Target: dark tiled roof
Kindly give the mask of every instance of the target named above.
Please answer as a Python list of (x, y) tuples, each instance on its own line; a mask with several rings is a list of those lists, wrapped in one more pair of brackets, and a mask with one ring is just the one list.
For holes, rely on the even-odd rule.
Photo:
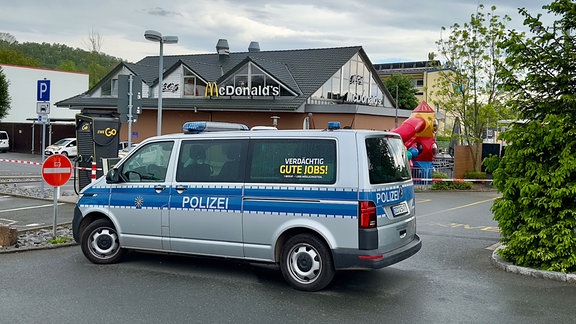
[[(357, 53), (361, 55), (367, 67), (373, 68), (360, 45), (351, 47), (253, 52), (230, 53), (227, 57), (222, 57), (216, 53), (212, 54), (164, 56), (164, 66), (167, 71), (175, 69), (182, 64), (186, 66), (206, 82), (219, 82), (250, 61), (275, 78), (279, 82), (298, 94), (295, 98), (257, 99), (248, 99), (222, 100), (225, 98), (163, 98), (163, 102), (166, 109), (174, 109), (178, 108), (189, 109), (196, 107), (204, 109), (237, 109), (248, 108), (252, 110), (264, 109), (292, 111), (303, 105), (308, 98)], [(158, 56), (148, 56), (135, 63), (122, 63), (111, 72), (104, 80), (117, 73), (124, 66), (142, 78), (143, 82), (150, 86), (158, 82)], [(55, 103), (60, 107), (80, 108), (89, 107), (116, 107), (116, 98), (95, 98), (89, 96), (102, 81), (84, 95), (80, 95)], [(152, 108), (156, 107), (156, 99), (144, 99), (143, 108), (148, 107)], [(263, 105), (255, 105), (256, 102)]]

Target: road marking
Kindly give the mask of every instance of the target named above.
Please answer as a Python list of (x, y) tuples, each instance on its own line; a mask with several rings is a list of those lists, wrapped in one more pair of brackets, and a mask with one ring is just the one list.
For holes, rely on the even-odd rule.
[(495, 198), (491, 198), (489, 199), (476, 202), (460, 206), (453, 207), (448, 209), (441, 210), (436, 212), (425, 214), (417, 214), (417, 218), (420, 219), (424, 217), (425, 217), (438, 214), (456, 210), (470, 207), (488, 202), (492, 202), (494, 200), (498, 198), (496, 196)]
[(434, 223), (429, 224), (431, 225), (438, 226), (448, 228), (460, 228), (468, 230), (478, 230), (483, 231), (494, 232), (499, 233), (500, 231), (499, 227), (493, 226), (484, 226), (482, 225), (478, 226), (474, 226), (467, 224), (452, 223), (448, 224)]
[[(5, 213), (17, 211), (27, 210), (39, 208), (53, 207), (55, 205), (53, 204), (45, 204), (47, 205), (42, 205), (25, 207), (10, 209), (4, 210), (0, 210), (0, 213)], [(65, 203), (58, 203), (58, 205), (62, 205)]]
[(0, 218), (0, 224), (3, 224), (9, 226), (14, 224), (18, 221), (8, 219)]

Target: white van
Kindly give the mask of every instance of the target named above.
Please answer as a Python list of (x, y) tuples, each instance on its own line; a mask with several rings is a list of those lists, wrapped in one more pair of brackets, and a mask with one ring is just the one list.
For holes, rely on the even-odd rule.
[(5, 131), (0, 131), (0, 152), (5, 152), (9, 150), (10, 146), (9, 140), (9, 136), (7, 132)]
[[(265, 130), (249, 131), (245, 125), (207, 122), (189, 122), (184, 125), (184, 133), (150, 138), (142, 142), (104, 176), (83, 189), (75, 210), (73, 222), (74, 239), (81, 244), (82, 251), (91, 262), (102, 264), (118, 262), (126, 249), (243, 259), (247, 261), (278, 264), (285, 279), (295, 288), (307, 291), (318, 291), (330, 284), (336, 270), (382, 268), (410, 257), (421, 248), (421, 241), (416, 231), (414, 190), (405, 148), (399, 135), (391, 132), (340, 129), (338, 123), (332, 123), (327, 130)], [(220, 131), (228, 128), (246, 130)]]

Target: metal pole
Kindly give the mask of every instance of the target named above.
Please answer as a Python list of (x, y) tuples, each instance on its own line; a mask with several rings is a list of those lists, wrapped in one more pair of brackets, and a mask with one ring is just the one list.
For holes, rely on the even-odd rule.
[(132, 114), (133, 102), (133, 76), (129, 74), (129, 91), (128, 96), (129, 100), (128, 105), (128, 148), (131, 148), (132, 140), (131, 140), (133, 116)]
[(53, 238), (57, 237), (56, 236), (57, 219), (58, 207), (58, 198), (60, 194), (60, 188), (59, 186), (55, 186), (53, 191), (54, 201), (54, 210), (53, 229)]
[[(46, 161), (45, 160), (45, 141), (46, 125), (45, 121), (42, 121), (42, 142), (41, 146), (42, 156), (42, 162)], [(43, 195), (44, 193), (44, 182), (46, 181), (42, 181), (41, 184), (41, 191)]]
[(163, 40), (161, 39), (159, 43), (160, 43), (159, 66), (159, 74), (158, 97), (158, 101), (157, 124), (157, 136), (161, 135), (162, 131), (161, 129), (162, 127), (162, 101), (163, 79)]
[(34, 154), (35, 144), (35, 126), (36, 122), (34, 121), (32, 124), (31, 129), (32, 136), (31, 145), (31, 154)]
[(396, 96), (395, 119), (395, 126), (397, 129), (398, 125), (398, 84), (396, 87)]

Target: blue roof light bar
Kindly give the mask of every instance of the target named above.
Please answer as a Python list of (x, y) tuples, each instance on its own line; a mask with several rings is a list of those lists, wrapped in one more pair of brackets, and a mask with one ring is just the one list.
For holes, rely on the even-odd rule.
[(246, 125), (242, 124), (234, 123), (220, 122), (198, 121), (192, 122), (187, 122), (183, 125), (182, 129), (185, 134), (196, 134), (204, 132), (230, 131), (248, 131), (249, 129)]

